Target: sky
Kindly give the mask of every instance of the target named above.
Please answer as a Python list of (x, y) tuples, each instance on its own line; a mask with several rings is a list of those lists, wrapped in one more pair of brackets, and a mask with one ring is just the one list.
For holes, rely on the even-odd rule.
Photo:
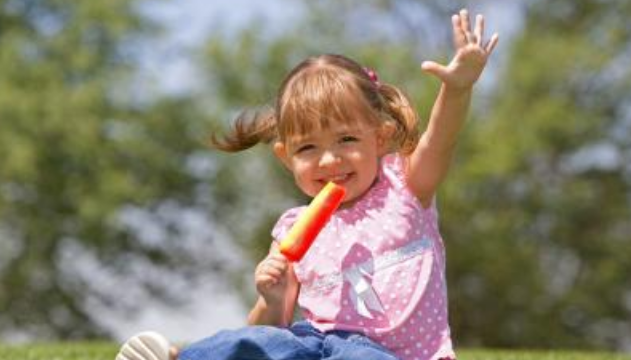
[[(290, 24), (301, 14), (300, 2), (289, 0), (273, 0), (261, 1), (245, 0), (219, 1), (197, 0), (182, 0), (172, 1), (167, 0), (155, 3), (153, 0), (146, 10), (149, 15), (166, 25), (168, 32), (166, 40), (147, 49), (147, 55), (143, 65), (147, 75), (158, 80), (160, 88), (165, 92), (174, 93), (188, 91), (195, 88), (195, 79), (198, 79), (190, 51), (212, 32), (220, 31), (226, 34), (256, 21), (263, 21), (277, 26), (277, 31), (283, 31), (283, 26)], [(199, 288), (190, 290), (190, 301), (188, 305), (175, 308), (147, 301), (142, 311), (133, 317), (104, 313), (101, 319), (103, 324), (114, 332), (117, 340), (122, 341), (140, 331), (149, 330), (159, 331), (175, 343), (185, 343), (211, 335), (220, 329), (235, 328), (244, 325), (248, 309), (241, 303), (236, 294), (217, 288), (218, 280), (209, 274), (207, 283)], [(512, 34), (520, 29), (520, 1), (480, 1), (476, 10), (484, 13), (490, 31), (499, 31), (501, 38), (499, 53), (502, 45), (506, 46)]]
[(262, 22), (273, 24), (278, 32), (283, 31), (284, 27), (292, 23), (292, 19), (297, 18), (301, 12), (299, 2), (288, 0), (269, 0), (263, 1), (241, 0), (224, 1), (192, 0), (162, 0), (161, 2), (151, 1), (151, 6), (147, 6), (147, 13), (153, 18), (166, 25), (169, 34), (165, 40), (153, 48), (147, 50), (146, 62), (143, 66), (150, 76), (157, 78), (161, 87), (171, 93), (187, 91), (195, 87), (194, 79), (200, 78), (195, 71), (189, 51), (210, 34), (218, 32), (228, 34), (246, 26), (253, 22)]
[[(164, 0), (157, 2), (153, 1), (147, 11), (151, 16), (166, 25), (169, 34), (166, 40), (147, 50), (146, 62), (143, 67), (149, 76), (157, 79), (161, 88), (170, 93), (185, 92), (195, 88), (195, 79), (200, 79), (193, 65), (190, 50), (211, 34), (219, 32), (226, 35), (252, 23), (274, 24), (273, 28), (279, 33), (291, 26), (304, 10), (300, 1), (290, 0), (271, 0), (263, 1), (243, 0), (221, 1), (195, 0)], [(471, 11), (483, 13), (487, 20), (487, 32), (496, 31), (501, 34), (501, 42), (492, 61), (497, 61), (511, 36), (519, 30), (522, 24), (520, 13), (523, 0), (502, 1), (494, 0), (480, 0), (471, 4)], [(492, 81), (492, 76), (487, 76), (485, 81)]]

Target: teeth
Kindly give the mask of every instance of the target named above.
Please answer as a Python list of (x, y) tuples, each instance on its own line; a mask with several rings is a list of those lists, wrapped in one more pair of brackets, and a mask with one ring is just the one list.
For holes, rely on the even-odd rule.
[(341, 175), (333, 177), (330, 178), (329, 181), (340, 181), (345, 180), (348, 176), (346, 173), (345, 175)]

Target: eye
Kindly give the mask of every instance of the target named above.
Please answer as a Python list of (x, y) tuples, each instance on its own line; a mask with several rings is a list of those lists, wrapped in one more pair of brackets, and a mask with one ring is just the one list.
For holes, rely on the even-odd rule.
[(353, 142), (359, 141), (359, 138), (356, 137), (351, 135), (344, 135), (346, 136), (342, 136), (340, 140), (341, 140), (342, 143)]
[(310, 150), (315, 149), (315, 145), (311, 144), (303, 144), (298, 147), (295, 152), (298, 153), (302, 153)]

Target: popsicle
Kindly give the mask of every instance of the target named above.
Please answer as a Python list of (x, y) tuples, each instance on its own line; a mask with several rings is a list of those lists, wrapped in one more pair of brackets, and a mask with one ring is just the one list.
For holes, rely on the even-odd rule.
[(333, 182), (329, 182), (325, 186), (316, 196), (294, 224), (286, 236), (280, 243), (280, 252), (289, 260), (295, 262), (300, 261), (310, 247), (321, 230), (326, 224), (335, 210), (339, 207), (346, 192), (345, 188)]

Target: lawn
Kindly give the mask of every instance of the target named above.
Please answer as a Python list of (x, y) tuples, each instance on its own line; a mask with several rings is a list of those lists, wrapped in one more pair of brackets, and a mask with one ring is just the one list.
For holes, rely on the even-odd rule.
[(111, 343), (88, 343), (84, 342), (70, 343), (65, 343), (43, 344), (14, 346), (0, 345), (0, 360), (113, 360), (117, 352), (118, 346)]
[[(119, 346), (109, 343), (58, 343), (56, 344), (42, 344), (23, 346), (12, 346), (0, 345), (0, 360), (113, 360)], [(458, 352), (459, 360), (631, 360), (631, 354), (615, 354), (600, 352), (548, 351), (527, 351), (497, 350), (462, 350)]]

